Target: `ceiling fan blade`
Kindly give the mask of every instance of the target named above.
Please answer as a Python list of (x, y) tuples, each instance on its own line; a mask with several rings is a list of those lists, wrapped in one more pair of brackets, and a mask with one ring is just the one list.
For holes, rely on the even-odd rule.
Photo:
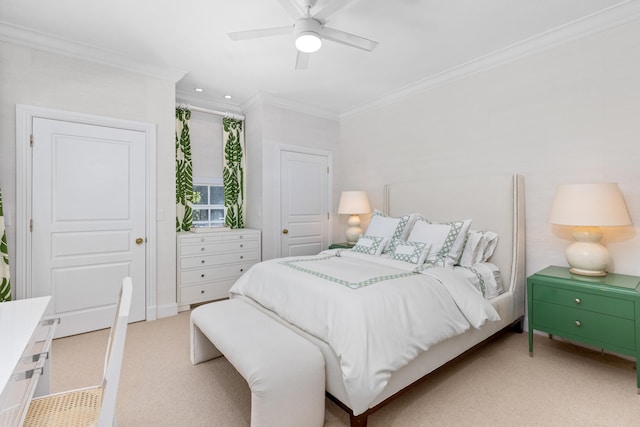
[(317, 12), (312, 15), (313, 18), (323, 23), (332, 15), (342, 9), (354, 2), (354, 0), (333, 0), (326, 6)]
[(278, 27), (244, 31), (232, 32), (227, 34), (231, 40), (236, 41), (252, 39), (266, 37), (281, 35), (291, 34), (292, 30), (292, 26), (288, 26), (286, 27)]
[(302, 52), (297, 50), (297, 54), (295, 68), (297, 70), (306, 70), (308, 67), (309, 61), (311, 54)]
[(323, 27), (321, 37), (328, 40), (354, 47), (367, 51), (372, 51), (379, 43), (368, 39), (338, 30), (327, 27)]
[(306, 16), (306, 10), (302, 8), (296, 0), (277, 0), (280, 4), (287, 12), (294, 19), (298, 19)]

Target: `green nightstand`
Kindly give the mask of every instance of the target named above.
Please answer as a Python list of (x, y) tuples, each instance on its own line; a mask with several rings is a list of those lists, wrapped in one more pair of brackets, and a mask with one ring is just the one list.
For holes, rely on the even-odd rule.
[(329, 246), (329, 249), (349, 249), (353, 248), (354, 245), (346, 242), (341, 242), (343, 243), (334, 243)]
[(533, 357), (533, 331), (537, 330), (614, 352), (635, 357), (636, 363), (638, 393), (640, 393), (640, 277), (610, 273), (603, 277), (590, 277), (571, 274), (568, 268), (553, 266), (544, 269), (529, 277), (527, 281), (529, 352)]

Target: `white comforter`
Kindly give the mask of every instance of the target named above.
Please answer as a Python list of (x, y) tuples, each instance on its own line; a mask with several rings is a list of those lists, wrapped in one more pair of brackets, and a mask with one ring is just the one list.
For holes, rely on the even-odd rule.
[(353, 412), (357, 415), (367, 410), (370, 404), (386, 385), (392, 373), (438, 342), (464, 332), (472, 326), (478, 328), (487, 320), (500, 320), (497, 312), (467, 280), (458, 276), (451, 270), (440, 268), (429, 269), (420, 274), (412, 273), (413, 264), (345, 251), (327, 252), (315, 256), (275, 259), (256, 264), (243, 275), (230, 290), (232, 298), (236, 293), (248, 297), (276, 313), (282, 318), (329, 344), (339, 358), (345, 386)]

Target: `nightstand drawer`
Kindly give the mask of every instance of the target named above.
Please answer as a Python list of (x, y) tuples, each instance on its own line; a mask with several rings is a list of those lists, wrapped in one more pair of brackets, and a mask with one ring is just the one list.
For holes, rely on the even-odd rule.
[(603, 347), (613, 346), (634, 351), (636, 350), (635, 333), (635, 321), (562, 305), (553, 304), (542, 301), (536, 301), (533, 316), (533, 322), (534, 328), (544, 330), (568, 338), (582, 338), (591, 344)]
[(635, 306), (634, 302), (630, 300), (604, 296), (598, 294), (573, 290), (569, 290), (537, 283), (533, 289), (533, 298), (538, 301), (543, 301), (571, 308), (575, 308), (581, 310), (586, 310), (607, 315), (633, 320), (635, 319)]

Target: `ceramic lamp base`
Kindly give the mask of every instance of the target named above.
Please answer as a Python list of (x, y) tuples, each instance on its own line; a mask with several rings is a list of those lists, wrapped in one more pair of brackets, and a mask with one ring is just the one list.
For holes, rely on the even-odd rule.
[(347, 229), (345, 233), (346, 239), (348, 244), (353, 245), (356, 243), (360, 236), (364, 232), (360, 226), (361, 221), (358, 215), (350, 215), (348, 222), (349, 227)]
[(609, 262), (609, 253), (606, 247), (599, 243), (602, 237), (602, 233), (598, 227), (575, 227), (573, 234), (575, 242), (566, 249), (566, 254), (567, 260), (570, 266), (570, 271), (575, 274), (587, 276), (605, 276)]

